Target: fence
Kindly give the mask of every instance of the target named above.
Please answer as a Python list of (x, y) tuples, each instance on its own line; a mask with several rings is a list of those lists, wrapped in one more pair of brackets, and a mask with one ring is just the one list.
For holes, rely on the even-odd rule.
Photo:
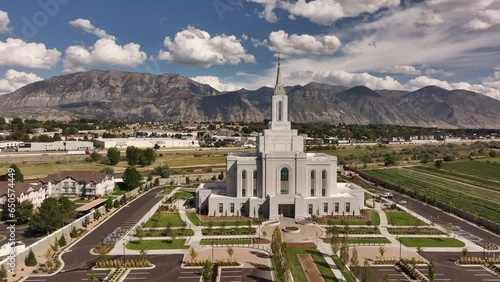
[[(84, 219), (88, 217), (91, 222), (93, 221), (94, 212), (98, 210), (101, 214), (105, 214), (106, 210), (104, 206), (103, 206), (86, 215), (85, 215), (56, 231), (35, 242), (29, 246), (24, 250), (16, 255), (16, 273), (18, 269), (25, 267), (24, 266), (24, 260), (28, 255), (31, 249), (36, 256), (44, 254), (48, 248), (49, 248), (62, 236), (69, 237), (74, 226), (77, 230), (83, 226)], [(9, 262), (9, 257), (0, 262), (0, 265), (4, 265), (6, 269), (10, 269), (8, 264)]]
[(454, 214), (459, 217), (476, 224), (485, 227), (485, 228), (498, 234), (500, 234), (500, 224), (491, 221), (481, 217), (472, 214), (439, 201), (436, 201), (435, 199), (427, 197), (427, 195), (420, 194), (416, 192), (407, 190), (403, 187), (387, 182), (376, 177), (355, 169), (345, 167), (359, 174), (363, 178), (377, 185), (385, 188), (391, 190), (407, 195), (420, 201), (422, 201), (434, 206), (444, 211)]

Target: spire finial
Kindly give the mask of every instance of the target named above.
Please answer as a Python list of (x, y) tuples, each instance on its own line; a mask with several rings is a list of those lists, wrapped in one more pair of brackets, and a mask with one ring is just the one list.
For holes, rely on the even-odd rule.
[(280, 69), (281, 59), (281, 55), (282, 54), (278, 53), (278, 62), (277, 73), (276, 86), (281, 85), (281, 76)]

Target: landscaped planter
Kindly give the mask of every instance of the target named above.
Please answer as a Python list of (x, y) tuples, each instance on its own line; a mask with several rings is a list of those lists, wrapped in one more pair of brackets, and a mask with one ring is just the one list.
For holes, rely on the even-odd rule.
[(283, 227), (283, 231), (289, 233), (298, 233), (300, 232), (300, 228), (295, 226), (288, 226), (284, 228)]

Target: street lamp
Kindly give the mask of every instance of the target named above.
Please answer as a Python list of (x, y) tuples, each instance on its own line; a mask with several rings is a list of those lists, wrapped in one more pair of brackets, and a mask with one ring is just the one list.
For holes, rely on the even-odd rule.
[(212, 249), (212, 264), (214, 261), (214, 249), (213, 242), (214, 244), (213, 240), (211, 243)]
[(124, 256), (126, 256), (125, 251), (125, 246), (126, 242), (124, 239), (123, 246), (123, 264), (125, 267), (125, 261), (126, 257)]
[(402, 244), (400, 239), (398, 235), (397, 237), (397, 241), (398, 240), (400, 244), (398, 245), (400, 245), (399, 252), (399, 259), (401, 262), (402, 250)]

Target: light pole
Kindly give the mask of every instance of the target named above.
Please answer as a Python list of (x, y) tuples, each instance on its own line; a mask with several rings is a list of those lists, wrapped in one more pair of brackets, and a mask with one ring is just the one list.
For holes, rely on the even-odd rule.
[(316, 231), (316, 246), (318, 246), (318, 231)]
[(213, 241), (211, 242), (212, 250), (212, 264), (214, 261), (214, 252)]
[(126, 242), (124, 239), (123, 246), (123, 265), (125, 266), (126, 261), (125, 246)]
[(399, 251), (399, 259), (401, 262), (402, 250), (402, 244), (400, 239), (398, 235), (397, 237), (397, 241), (398, 240), (400, 244), (398, 245), (400, 246)]

